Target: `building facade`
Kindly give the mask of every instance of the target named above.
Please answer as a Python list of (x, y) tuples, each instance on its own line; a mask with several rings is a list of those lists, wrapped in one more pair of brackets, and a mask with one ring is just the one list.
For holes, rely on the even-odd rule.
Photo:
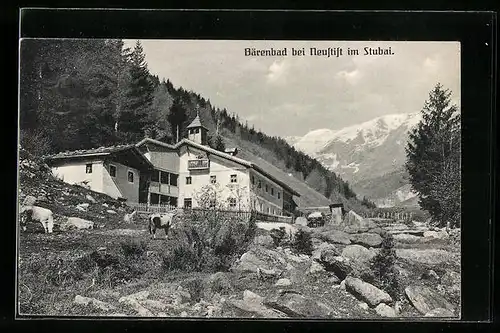
[(141, 179), (149, 179), (149, 174), (152, 170), (152, 164), (132, 145), (127, 145), (68, 152), (61, 153), (45, 157), (44, 160), (50, 166), (54, 176), (69, 184), (79, 184), (97, 192), (106, 194), (116, 199), (120, 198), (132, 202), (138, 202), (140, 189)]
[(139, 150), (155, 167), (147, 191), (144, 195), (145, 201), (151, 204), (163, 203), (181, 207), (212, 207), (217, 206), (224, 209), (247, 210), (254, 210), (273, 215), (290, 215), (294, 210), (293, 196), (300, 196), (297, 192), (267, 173), (264, 168), (246, 160), (236, 157), (238, 149), (230, 149), (225, 152), (218, 151), (208, 146), (206, 140), (209, 131), (201, 124), (198, 115), (188, 127), (188, 139), (184, 139), (174, 145), (147, 138), (143, 140), (136, 145)]

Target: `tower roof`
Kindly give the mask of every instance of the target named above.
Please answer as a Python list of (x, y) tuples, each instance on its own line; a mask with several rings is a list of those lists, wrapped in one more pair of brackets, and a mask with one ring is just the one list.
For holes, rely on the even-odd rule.
[(187, 129), (199, 127), (201, 127), (207, 130), (209, 130), (204, 126), (203, 126), (200, 119), (199, 114), (197, 114), (197, 115), (193, 121), (187, 127)]

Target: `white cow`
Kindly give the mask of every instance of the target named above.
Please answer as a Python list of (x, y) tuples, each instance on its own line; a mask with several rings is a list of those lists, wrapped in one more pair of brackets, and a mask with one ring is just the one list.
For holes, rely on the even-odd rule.
[(45, 233), (53, 233), (53, 214), (51, 210), (44, 208), (32, 205), (31, 205), (21, 207), (20, 211), (21, 221), (21, 225), (24, 231), (26, 231), (26, 223), (29, 221), (37, 221), (41, 223), (44, 229)]
[(165, 238), (167, 238), (169, 229), (173, 226), (173, 219), (179, 215), (179, 211), (170, 211), (172, 212), (162, 213), (163, 214), (157, 213), (151, 214), (148, 219), (149, 223), (149, 231), (153, 239), (155, 238), (156, 229), (165, 229)]

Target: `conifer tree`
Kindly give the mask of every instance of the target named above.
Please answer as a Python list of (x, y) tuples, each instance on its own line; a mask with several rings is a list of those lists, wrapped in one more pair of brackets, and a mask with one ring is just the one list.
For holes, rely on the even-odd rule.
[(412, 187), (418, 194), (420, 207), (430, 213), (434, 223), (440, 226), (458, 226), (460, 222), (460, 116), (456, 105), (452, 105), (450, 100), (451, 92), (438, 83), (431, 92), (422, 110), (422, 119), (409, 135), (409, 141), (406, 149), (407, 159), (406, 166)]
[(183, 97), (177, 96), (174, 100), (172, 105), (170, 109), (170, 112), (167, 118), (172, 130), (172, 131), (177, 143), (180, 139), (180, 135), (183, 124), (187, 119), (186, 108), (181, 98)]

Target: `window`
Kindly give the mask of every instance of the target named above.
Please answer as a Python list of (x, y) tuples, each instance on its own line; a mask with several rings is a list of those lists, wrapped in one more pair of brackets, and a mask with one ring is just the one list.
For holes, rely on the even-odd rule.
[(271, 195), (274, 196), (274, 188), (271, 188)]
[(258, 183), (258, 188), (260, 189), (262, 186), (260, 179)]
[(230, 176), (230, 182), (233, 183), (237, 183), (237, 176), (238, 175), (234, 174)]
[(188, 176), (187, 178), (186, 176), (186, 184), (192, 184), (192, 177)]
[(278, 190), (277, 194), (279, 200), (280, 198), (280, 192)]
[(210, 176), (210, 182), (211, 184), (215, 184), (216, 182), (216, 177), (217, 176), (214, 175)]
[(163, 184), (168, 184), (168, 172), (160, 172), (160, 182)]
[(191, 207), (192, 209), (192, 199), (190, 198), (185, 198), (184, 201), (184, 208), (190, 209)]
[(178, 175), (174, 174), (170, 174), (170, 185), (173, 186), (177, 186), (178, 182)]
[(236, 206), (236, 198), (230, 198), (228, 199), (229, 203), (229, 207), (231, 208), (235, 208)]
[(267, 207), (267, 213), (270, 214), (270, 207)]
[(92, 164), (90, 163), (91, 164), (86, 164), (86, 173), (88, 174), (92, 173)]
[(195, 134), (198, 134), (199, 132), (199, 128), (197, 128), (194, 130)]
[(116, 166), (112, 165), (109, 165), (109, 170), (110, 176), (115, 177), (116, 177)]
[(268, 186), (266, 183), (265, 188), (265, 192), (268, 192)]
[(159, 172), (158, 170), (154, 170), (151, 175), (151, 181), (154, 182), (159, 182)]
[(255, 183), (255, 178), (252, 174), (251, 178), (251, 182), (253, 186)]
[(128, 171), (127, 176), (129, 182), (132, 183), (134, 182), (134, 173), (132, 171)]

